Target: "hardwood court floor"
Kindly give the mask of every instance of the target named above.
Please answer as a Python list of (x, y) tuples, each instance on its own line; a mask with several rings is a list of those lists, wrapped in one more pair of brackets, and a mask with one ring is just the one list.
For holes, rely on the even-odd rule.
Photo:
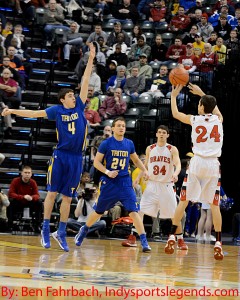
[[(240, 255), (240, 250), (238, 246), (224, 245), (225, 256), (223, 261), (216, 261), (213, 257), (213, 245), (208, 244), (188, 243), (189, 251), (176, 251), (172, 256), (164, 253), (165, 242), (151, 242), (152, 253), (142, 253), (139, 245), (135, 248), (126, 248), (121, 246), (121, 240), (86, 239), (81, 247), (76, 247), (73, 238), (68, 238), (70, 252), (66, 253), (59, 249), (57, 243), (52, 239), (52, 248), (47, 250), (40, 247), (40, 237), (32, 236), (0, 235), (0, 299), (26, 300), (79, 299), (87, 300), (94, 299), (114, 300), (123, 299), (138, 299), (142, 300), (161, 299), (240, 299)], [(209, 291), (213, 296), (204, 294), (204, 289)], [(235, 295), (228, 293), (234, 293), (229, 289), (236, 289)], [(193, 291), (193, 295), (181, 293), (189, 293)]]

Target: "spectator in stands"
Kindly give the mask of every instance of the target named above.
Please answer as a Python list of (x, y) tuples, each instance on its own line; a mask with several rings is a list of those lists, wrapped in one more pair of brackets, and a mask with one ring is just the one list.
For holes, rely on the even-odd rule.
[(0, 64), (0, 74), (2, 73), (5, 68), (7, 68), (11, 71), (12, 75), (12, 79), (13, 79), (17, 82), (18, 82), (19, 85), (22, 86), (22, 81), (20, 76), (18, 72), (19, 71), (17, 71), (12, 67), (10, 65), (11, 62), (9, 57), (7, 56), (3, 56), (2, 64)]
[[(102, 94), (101, 87), (101, 79), (97, 73), (96, 72), (96, 64), (94, 64), (92, 68), (92, 70), (89, 81), (89, 85), (93, 86), (94, 88), (94, 92), (97, 96), (97, 94)], [(82, 76), (81, 81), (78, 85), (78, 88), (76, 89), (81, 89), (81, 87), (83, 82), (83, 78)]]
[[(15, 55), (16, 53), (16, 48), (12, 46), (9, 46), (7, 49), (7, 55), (10, 59), (10, 63), (9, 66), (15, 69), (18, 73), (21, 78), (21, 89), (24, 90), (26, 89), (26, 85), (28, 80), (29, 80), (30, 73), (28, 73), (28, 75), (25, 71), (25, 68), (23, 64), (23, 63), (20, 58)], [(30, 72), (30, 68), (29, 71)]]
[(88, 88), (87, 102), (88, 100), (90, 103), (89, 109), (91, 110), (98, 111), (99, 107), (99, 101), (100, 101), (98, 97), (94, 95), (94, 86), (89, 85)]
[(60, 28), (67, 31), (69, 30), (69, 27), (63, 25), (64, 18), (63, 11), (57, 4), (56, 0), (50, 0), (47, 8), (44, 13), (44, 23), (45, 25), (44, 30), (46, 37), (46, 46), (51, 46), (51, 44), (54, 38), (54, 33), (55, 29)]
[(225, 44), (227, 48), (228, 60), (228, 65), (230, 70), (234, 70), (238, 67), (240, 55), (240, 42), (238, 38), (237, 37), (238, 31), (234, 29), (235, 30), (231, 30), (230, 35), (230, 39), (227, 40), (223, 43)]
[(139, 36), (142, 36), (144, 39), (146, 43), (146, 37), (144, 33), (143, 33), (140, 25), (134, 25), (133, 29), (132, 29), (130, 37), (131, 41), (130, 45), (138, 43), (137, 42), (137, 40)]
[(150, 8), (150, 12), (149, 21), (152, 22), (153, 22), (155, 28), (156, 28), (161, 24), (167, 24), (166, 19), (167, 8), (165, 4), (165, 0), (155, 0), (157, 1), (153, 2), (153, 6)]
[(113, 119), (124, 114), (126, 111), (127, 107), (127, 103), (123, 100), (122, 99), (122, 89), (120, 88), (116, 88), (114, 91), (114, 95), (112, 96), (107, 96), (105, 100), (102, 103), (99, 109), (99, 113), (101, 117), (103, 120), (108, 119)]
[(160, 74), (156, 77), (154, 78), (146, 84), (146, 90), (148, 91), (143, 93), (139, 96), (146, 96), (151, 95), (154, 99), (158, 99), (161, 97), (165, 97), (168, 93), (170, 90), (171, 85), (169, 79), (168, 74), (168, 70), (167, 65), (162, 64), (160, 67)]
[(180, 56), (186, 54), (186, 46), (184, 45), (182, 45), (182, 38), (179, 36), (177, 36), (174, 41), (174, 44), (169, 47), (167, 52), (166, 54), (166, 58), (171, 60), (177, 62)]
[(177, 15), (173, 16), (169, 24), (169, 31), (174, 32), (172, 33), (182, 34), (187, 31), (191, 21), (188, 15), (185, 14), (185, 11), (183, 6), (179, 6)]
[(96, 42), (98, 42), (98, 38), (101, 37), (103, 38), (105, 43), (107, 42), (108, 35), (107, 34), (107, 33), (102, 30), (102, 25), (100, 24), (96, 24), (94, 28), (94, 32), (91, 33), (88, 38), (86, 42), (86, 45), (89, 46), (89, 44), (95, 41)]
[[(190, 17), (191, 21), (190, 26), (195, 25), (201, 21), (201, 17), (203, 12), (202, 11), (201, 9), (196, 9), (194, 13), (195, 14), (191, 14), (189, 15), (188, 13), (186, 14)], [(190, 16), (191, 15), (191, 18)]]
[(121, 22), (117, 21), (115, 23), (114, 21), (114, 26), (113, 30), (109, 35), (107, 39), (107, 44), (110, 48), (111, 47), (115, 44), (116, 44), (117, 40), (117, 35), (120, 31), (121, 32), (124, 34), (124, 41), (129, 47), (130, 45), (130, 38), (127, 33), (123, 30), (122, 31), (122, 27)]
[(189, 73), (193, 73), (196, 70), (198, 62), (198, 60), (196, 56), (194, 55), (193, 50), (193, 45), (192, 43), (188, 43), (186, 46), (186, 55), (181, 55), (178, 61), (178, 63), (182, 65), (186, 71), (187, 70)]
[(40, 197), (37, 184), (35, 180), (31, 178), (32, 176), (32, 168), (26, 165), (22, 167), (21, 176), (13, 179), (10, 184), (8, 196), (10, 201), (10, 205), (7, 211), (9, 223), (9, 227), (11, 228), (13, 223), (13, 219), (16, 212), (23, 211), (24, 208), (30, 208), (30, 214), (33, 218), (33, 213), (35, 213), (34, 226), (35, 232), (40, 232), (40, 227), (42, 219), (42, 213), (43, 211), (42, 202), (40, 199)]
[(121, 49), (122, 49), (122, 45), (120, 44), (116, 44), (115, 48), (115, 52), (111, 53), (107, 59), (107, 63), (108, 63), (113, 60), (117, 62), (117, 65), (122, 65), (127, 66), (128, 62), (128, 57), (126, 53), (123, 53)]
[[(144, 76), (145, 78), (146, 83), (147, 81), (152, 79), (153, 70), (151, 66), (148, 63), (148, 59), (146, 54), (144, 53), (143, 53), (139, 55), (139, 61), (136, 61), (134, 65), (138, 67), (139, 71), (138, 75), (140, 76)], [(126, 73), (127, 77), (129, 77), (131, 72), (131, 68), (129, 68)]]
[[(220, 12), (221, 7), (224, 5), (229, 5), (234, 6), (234, 4), (232, 0), (219, 0), (221, 1), (216, 1), (216, 2), (213, 6), (212, 10), (213, 14), (215, 11)], [(234, 13), (233, 14), (234, 16)]]
[(191, 29), (190, 29), (189, 33), (186, 34), (182, 40), (182, 44), (187, 45), (188, 43), (192, 43), (195, 42), (195, 36), (198, 31), (198, 29), (197, 25), (192, 25)]
[(155, 38), (155, 41), (151, 47), (150, 64), (150, 65), (155, 62), (165, 62), (166, 60), (166, 54), (168, 49), (166, 45), (163, 44), (162, 40), (162, 36), (159, 34), (157, 34)]
[(203, 39), (204, 42), (207, 42), (210, 37), (210, 36), (213, 31), (214, 30), (212, 25), (208, 21), (208, 15), (205, 13), (203, 13), (201, 17), (201, 20), (198, 24), (197, 22), (198, 31), (201, 35)]
[(2, 35), (6, 38), (8, 34), (12, 34), (13, 32), (12, 33), (13, 28), (13, 24), (9, 21), (7, 21), (2, 31)]
[(62, 41), (63, 45), (64, 61), (64, 66), (67, 67), (68, 67), (69, 60), (70, 58), (70, 54), (72, 47), (76, 47), (79, 53), (80, 53), (80, 49), (82, 48), (83, 44), (83, 40), (81, 36), (81, 33), (77, 32), (77, 24), (76, 22), (72, 22), (70, 26), (70, 30), (68, 31), (64, 31)]
[(235, 29), (238, 25), (238, 20), (240, 17), (240, 7), (236, 9), (235, 12), (235, 17), (232, 18), (229, 22), (230, 26), (231, 24), (232, 29)]
[(101, 75), (101, 79), (102, 83), (106, 84), (108, 80), (109, 80), (111, 76), (115, 76), (117, 73), (117, 65), (118, 67), (117, 61), (113, 60), (109, 61), (108, 62), (106, 65), (105, 69), (103, 70), (103, 74)]
[(220, 3), (220, 7), (218, 9), (219, 14), (221, 12), (222, 12), (221, 8), (223, 7), (227, 7), (228, 9), (229, 16), (230, 15), (234, 16), (235, 12), (234, 4), (232, 5), (231, 1), (225, 0), (221, 0), (219, 1)]
[(203, 12), (205, 12), (205, 7), (207, 6), (207, 2), (206, 4), (203, 0), (196, 0), (195, 6), (194, 6), (187, 10), (187, 15), (191, 18), (193, 17), (194, 18), (195, 13), (196, 9), (200, 9)]
[(90, 101), (86, 101), (86, 105), (84, 110), (84, 114), (86, 119), (88, 122), (89, 126), (93, 129), (94, 129), (99, 126), (100, 126), (101, 120), (99, 113), (97, 111), (93, 110), (90, 109), (91, 102)]
[(5, 68), (2, 73), (0, 79), (0, 102), (2, 102), (9, 107), (14, 108), (19, 108), (19, 107), (21, 100), (18, 96), (17, 98), (17, 92), (18, 84), (15, 80), (11, 78), (12, 74), (10, 70), (7, 68)]
[(132, 101), (135, 102), (138, 100), (139, 96), (145, 89), (145, 80), (144, 76), (139, 76), (139, 71), (138, 67), (134, 67), (134, 65), (131, 70), (131, 76), (126, 79), (126, 82), (124, 86), (124, 92), (125, 94), (130, 96)]
[(26, 1), (21, 1), (21, 8), (23, 12), (24, 21), (28, 24), (26, 25), (32, 25), (32, 23), (35, 17), (35, 13), (36, 9), (37, 8), (41, 7), (46, 8), (48, 7), (47, 1), (41, 0), (24, 0)]
[[(127, 66), (130, 67), (135, 64), (134, 63), (139, 60), (140, 53), (141, 54), (145, 53), (147, 56), (149, 58), (151, 54), (151, 47), (147, 44), (145, 42), (143, 37), (141, 35), (139, 38), (138, 36), (137, 44), (133, 44), (128, 54), (128, 58), (130, 63), (130, 65)], [(131, 62), (133, 62), (133, 63), (132, 65)]]
[(17, 49), (21, 49), (23, 52), (23, 56), (24, 58), (28, 58), (29, 56), (28, 52), (27, 54), (28, 48), (28, 43), (27, 43), (25, 35), (23, 33), (23, 28), (21, 24), (18, 24), (14, 26), (14, 28), (13, 33), (8, 35), (5, 40), (5, 42), (4, 44), (7, 49), (11, 44), (11, 40), (14, 38), (17, 39)]
[[(96, 201), (98, 197), (98, 189), (97, 185), (91, 188), (85, 188), (82, 194), (83, 195), (79, 197), (79, 200), (76, 208), (74, 213), (76, 218), (78, 218), (77, 220), (73, 219), (68, 219), (67, 226), (69, 228), (75, 231), (79, 231), (80, 228), (84, 225), (85, 225), (87, 218), (89, 215), (93, 210), (93, 208), (92, 208)], [(89, 229), (88, 234), (93, 232), (100, 231), (104, 230), (106, 227), (106, 222), (103, 220), (99, 220), (94, 223)]]
[(8, 231), (8, 224), (7, 211), (7, 207), (8, 207), (10, 203), (6, 194), (2, 192), (1, 188), (0, 191), (0, 230), (1, 232), (5, 232)]
[(216, 32), (214, 31), (213, 31), (210, 36), (210, 37), (207, 42), (211, 44), (212, 46), (216, 45), (216, 41), (218, 36)]
[(227, 53), (227, 49), (225, 45), (223, 43), (223, 39), (220, 37), (218, 37), (216, 43), (217, 44), (212, 47), (212, 51), (217, 54), (218, 60), (218, 64), (220, 64), (225, 65)]
[(107, 53), (108, 58), (112, 53), (114, 53), (116, 49), (116, 46), (120, 44), (121, 46), (121, 53), (127, 54), (126, 53), (128, 49), (128, 47), (124, 41), (124, 34), (120, 32), (120, 33), (117, 34), (117, 42), (111, 47), (109, 47), (109, 49)]
[(113, 20), (116, 21), (120, 21), (121, 23), (125, 23), (129, 20), (131, 20), (134, 24), (138, 21), (139, 17), (139, 14), (135, 5), (136, 4), (131, 4), (131, 0), (123, 0), (123, 2), (119, 4), (112, 5), (111, 8), (111, 12), (114, 18), (118, 20)]
[(117, 67), (117, 74), (110, 77), (106, 85), (106, 91), (109, 92), (114, 92), (113, 90), (119, 87), (122, 91), (123, 90), (126, 80), (126, 67), (124, 65), (120, 65), (118, 66)]
[(106, 57), (106, 54), (109, 48), (106, 44), (106, 43), (103, 37), (101, 36), (100, 35), (97, 39), (97, 41), (99, 45), (100, 50)]
[(230, 38), (230, 33), (232, 29), (231, 25), (227, 22), (227, 15), (225, 14), (221, 14), (219, 18), (218, 25), (214, 27), (214, 29), (218, 35), (218, 37), (222, 37), (224, 41)]
[(204, 53), (201, 54), (198, 61), (198, 68), (197, 68), (201, 73), (201, 75), (205, 78), (206, 82), (206, 88), (207, 92), (211, 91), (212, 90), (212, 86), (213, 74), (215, 68), (218, 62), (218, 58), (216, 54), (212, 52), (212, 47), (210, 43), (205, 43), (204, 48)]
[[(8, 116), (4, 116), (4, 123), (6, 130), (5, 128), (4, 134), (4, 138), (9, 139), (7, 138), (11, 138), (12, 134), (12, 120), (10, 115)], [(0, 102), (0, 112), (2, 112), (4, 108), (7, 108), (7, 105), (4, 104), (4, 102)], [(2, 163), (5, 158), (5, 157), (1, 152), (0, 154), (0, 164)]]
[(205, 43), (202, 41), (202, 37), (200, 33), (198, 33), (200, 32), (196, 33), (195, 38), (195, 42), (193, 44), (193, 48), (194, 54), (197, 58), (198, 57), (202, 54), (200, 53), (204, 53), (204, 47)]
[(215, 27), (220, 24), (221, 24), (220, 21), (220, 16), (223, 15), (224, 15), (228, 23), (234, 18), (233, 16), (228, 14), (228, 8), (227, 6), (223, 6), (222, 8), (221, 6), (221, 10), (218, 14), (218, 12), (216, 12), (209, 17), (208, 22), (210, 22), (214, 28), (214, 29), (216, 32)]

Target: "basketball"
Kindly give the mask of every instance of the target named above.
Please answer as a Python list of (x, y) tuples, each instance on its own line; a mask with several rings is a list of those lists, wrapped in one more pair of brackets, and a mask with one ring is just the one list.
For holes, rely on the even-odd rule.
[(189, 82), (189, 73), (182, 67), (177, 67), (173, 69), (172, 69), (169, 74), (169, 79), (172, 85), (175, 86), (179, 84), (184, 86), (185, 85)]

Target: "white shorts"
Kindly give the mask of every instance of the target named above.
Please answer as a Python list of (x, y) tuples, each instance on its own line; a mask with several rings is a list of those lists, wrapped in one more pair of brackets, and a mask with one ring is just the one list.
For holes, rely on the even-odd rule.
[(204, 158), (196, 155), (192, 158), (191, 158), (189, 167), (186, 173), (187, 175), (187, 181), (184, 180), (181, 192), (180, 200), (189, 200), (193, 202), (210, 203), (210, 204), (214, 203), (215, 205), (219, 205), (220, 197), (220, 164), (217, 158)]
[(174, 191), (174, 187), (173, 183), (165, 183), (153, 181), (148, 180), (146, 188), (142, 196), (140, 204), (140, 212), (152, 217), (157, 217), (158, 212), (160, 211), (160, 218), (164, 219), (173, 218), (174, 216), (175, 210), (177, 206), (176, 195)]

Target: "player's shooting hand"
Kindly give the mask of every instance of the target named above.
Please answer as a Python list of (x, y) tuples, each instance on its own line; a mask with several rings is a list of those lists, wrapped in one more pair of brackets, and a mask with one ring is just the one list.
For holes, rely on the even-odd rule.
[(2, 116), (6, 116), (11, 114), (12, 112), (12, 110), (8, 108), (4, 108), (4, 110), (2, 112)]
[(115, 171), (109, 171), (108, 176), (108, 177), (113, 178), (117, 177), (119, 171), (117, 170), (113, 170)]
[(179, 85), (175, 86), (172, 86), (172, 92), (171, 93), (173, 97), (177, 97), (183, 87), (183, 85)]
[(196, 95), (203, 96), (204, 94), (200, 87), (197, 85), (190, 83), (189, 82), (188, 87), (191, 93)]
[(92, 44), (94, 43), (90, 43), (89, 46), (90, 52), (90, 56), (93, 60), (95, 58), (96, 50), (95, 46)]

